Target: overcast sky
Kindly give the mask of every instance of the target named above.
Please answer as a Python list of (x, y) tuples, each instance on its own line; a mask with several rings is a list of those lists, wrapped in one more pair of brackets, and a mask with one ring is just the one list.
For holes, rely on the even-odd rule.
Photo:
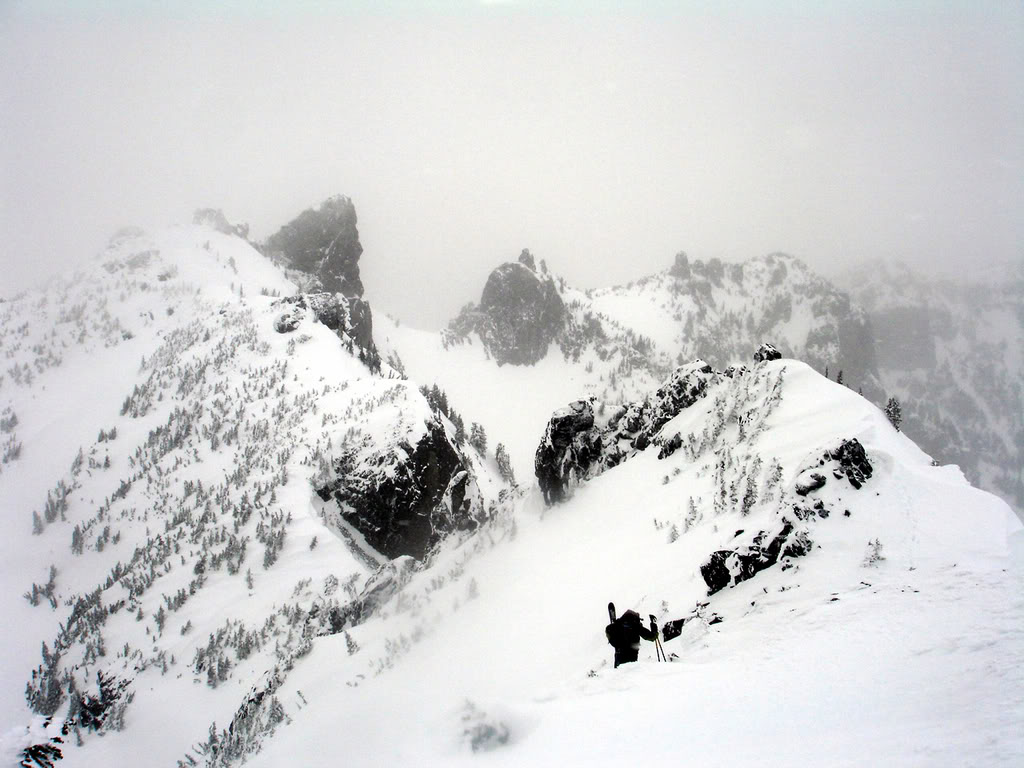
[(483, 2), (342, 4), (282, 2), (204, 3), (57, 3), (0, 1), (0, 296), (87, 257), (120, 225), (184, 223), (197, 206), (219, 207), (262, 239), (296, 214), (337, 192), (354, 198), (365, 252), (361, 263), (370, 303), (412, 324), (437, 327), (480, 293), (489, 270), (526, 247), (576, 286), (622, 283), (668, 266), (677, 251), (736, 260), (782, 249), (827, 272), (848, 261), (882, 256), (955, 268), (1024, 254), (1024, 2), (593, 3)]

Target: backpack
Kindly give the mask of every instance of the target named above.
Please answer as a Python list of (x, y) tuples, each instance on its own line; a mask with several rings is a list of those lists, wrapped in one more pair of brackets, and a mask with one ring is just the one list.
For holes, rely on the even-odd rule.
[(606, 627), (606, 637), (610, 645), (616, 648), (630, 648), (639, 641), (639, 615), (629, 609), (620, 617)]

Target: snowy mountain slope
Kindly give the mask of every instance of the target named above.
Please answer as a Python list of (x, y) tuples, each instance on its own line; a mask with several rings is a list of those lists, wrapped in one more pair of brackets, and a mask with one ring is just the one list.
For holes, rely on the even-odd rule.
[[(4, 560), (4, 608), (22, 629), (5, 643), (3, 724), (7, 757), (33, 739), (43, 744), (68, 724), (64, 740), (86, 745), (74, 758), (90, 764), (96, 729), (108, 733), (97, 753), (114, 748), (118, 763), (174, 763), (206, 736), (214, 720), (227, 724), (241, 711), (248, 717), (244, 748), (252, 748), (287, 715), (273, 691), (310, 647), (312, 637), (364, 619), (376, 609), (374, 588), (386, 587), (399, 571), (370, 549), (345, 515), (356, 510), (324, 504), (313, 491), (334, 477), (333, 456), (354, 454), (347, 446), (378, 451), (372, 472), (398, 472), (431, 423), (450, 430), (412, 384), (387, 369), (376, 375), (361, 360), (352, 338), (317, 321), (313, 301), (287, 304), (271, 295), (294, 290), (279, 270), (242, 240), (200, 226), (151, 235), (125, 233), (86, 271), (41, 293), (3, 303), (4, 353), (13, 363), (0, 388), (17, 454), (2, 466), (0, 493), (9, 527)], [(470, 472), (478, 509), (493, 503), (502, 486), (480, 461), (455, 447), (455, 456)], [(49, 728), (24, 733), (31, 712), (55, 716)]]
[[(788, 358), (720, 372), (698, 361), (672, 373), (670, 354), (611, 314), (598, 314), (585, 294), (561, 287), (566, 330), (536, 366), (496, 366), (480, 337), (423, 334), (379, 317), (373, 333), (385, 365), (357, 337), (348, 296), (294, 294), (282, 272), (238, 237), (192, 226), (153, 235), (127, 233), (77, 279), (0, 305), (7, 373), (0, 382), (7, 457), (0, 474), (0, 498), (10, 531), (4, 543), (4, 608), (20, 630), (6, 635), (0, 749), (8, 762), (59, 747), (65, 765), (395, 764), (612, 764), (636, 757), (678, 762), (681, 754), (714, 763), (821, 764), (1014, 763), (1024, 751), (1019, 735), (1024, 578), (1020, 526), (1000, 500), (970, 487), (955, 467), (938, 467), (865, 399)], [(533, 477), (533, 458), (554, 412), (581, 397), (593, 398), (594, 428), (615, 434), (616, 457), (593, 472), (568, 472), (568, 501), (548, 507)], [(648, 645), (639, 664), (613, 671), (602, 631), (609, 598), (680, 630), (665, 644), (675, 663), (655, 665)], [(508, 445), (521, 486), (507, 486), (493, 456), (498, 441)], [(475, 419), (486, 427), (489, 447), (481, 453), (458, 434)], [(674, 395), (694, 370), (704, 383), (697, 397)]]
[[(255, 765), (277, 765), (298, 754), (312, 766), (332, 762), (341, 744), (348, 764), (460, 765), (482, 760), (499, 765), (619, 764), (624, 759), (771, 764), (1014, 763), (1024, 746), (1014, 726), (1021, 714), (1021, 551), (1008, 555), (1008, 536), (1020, 547), (1019, 526), (1004, 503), (967, 485), (956, 469), (937, 467), (860, 397), (794, 361), (781, 361), (714, 385), (715, 391), (663, 428), (697, 430), (724, 407), (728, 426), (696, 460), (680, 451), (661, 461), (655, 445), (581, 486), (570, 501), (548, 509), (532, 490), (512, 519), (495, 519), (475, 545), (444, 551), (430, 570), (415, 574), (387, 615), (353, 633), (362, 650), (347, 657), (337, 637), (322, 640), (323, 661), (297, 670), (288, 683), (309, 705), (255, 760)], [(815, 494), (832, 514), (808, 522), (813, 550), (708, 598), (700, 567), (711, 551), (730, 546), (739, 531), (769, 527), (794, 504), (796, 479), (822, 452), (846, 437), (862, 441), (876, 471), (860, 490), (833, 478)], [(635, 667), (610, 670), (611, 652), (601, 634), (607, 598), (664, 620), (694, 616), (665, 647), (676, 663), (657, 666), (650, 645)], [(711, 497), (749, 470), (756, 455), (783, 466), (782, 479), (744, 517), (736, 507), (716, 513)], [(748, 440), (737, 442), (736, 405), (781, 378), (781, 398)], [(389, 644), (394, 655), (383, 667), (373, 651)], [(723, 457), (730, 468), (724, 477), (714, 469)], [(690, 497), (699, 515), (686, 524)]]
[(874, 319), (881, 380), (887, 393), (901, 400), (905, 431), (935, 455), (959, 464), (972, 481), (999, 493), (1024, 514), (1024, 267), (1020, 263), (986, 273), (969, 272), (955, 280), (915, 273), (903, 266), (872, 263), (839, 278)]

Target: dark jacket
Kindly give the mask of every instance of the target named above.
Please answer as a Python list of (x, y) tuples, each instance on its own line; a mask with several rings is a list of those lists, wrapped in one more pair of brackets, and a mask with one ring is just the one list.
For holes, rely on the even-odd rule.
[(656, 630), (644, 626), (639, 615), (634, 610), (628, 610), (606, 627), (606, 637), (615, 650), (615, 667), (623, 663), (633, 662), (637, 661), (641, 638), (648, 641), (654, 641), (656, 637)]

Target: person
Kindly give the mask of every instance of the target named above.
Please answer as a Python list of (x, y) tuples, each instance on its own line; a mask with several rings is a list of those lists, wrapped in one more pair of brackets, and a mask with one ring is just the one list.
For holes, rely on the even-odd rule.
[(606, 637), (615, 650), (614, 664), (616, 668), (621, 664), (637, 661), (639, 652), (641, 638), (653, 642), (657, 637), (657, 627), (652, 616), (650, 628), (644, 626), (640, 616), (634, 610), (628, 610), (606, 627)]

